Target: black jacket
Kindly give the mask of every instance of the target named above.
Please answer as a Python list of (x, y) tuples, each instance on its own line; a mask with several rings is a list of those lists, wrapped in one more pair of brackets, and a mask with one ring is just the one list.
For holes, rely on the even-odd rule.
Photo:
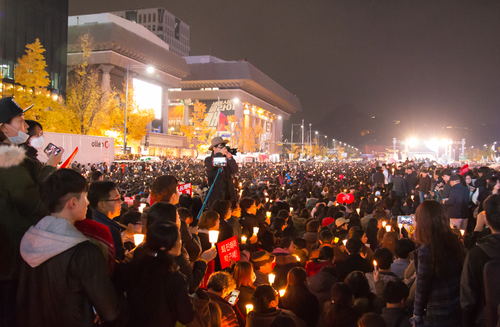
[(358, 254), (351, 254), (344, 262), (340, 262), (336, 267), (337, 271), (337, 279), (340, 281), (344, 281), (348, 274), (353, 271), (361, 271), (365, 273), (374, 271), (372, 265)]
[(118, 318), (120, 311), (116, 293), (108, 276), (106, 263), (102, 253), (98, 247), (87, 240), (51, 258), (35, 268), (31, 268), (27, 263), (23, 261), (17, 298), (17, 318), (18, 326), (48, 326), (52, 327), (81, 326), (93, 326), (93, 307), (104, 321), (113, 321)]
[(417, 178), (417, 174), (414, 172), (412, 172), (412, 173), (406, 176), (405, 179), (406, 188), (407, 194), (411, 194), (415, 189)]
[(307, 288), (307, 286), (304, 287), (300, 286), (294, 285), (292, 286), (288, 286), (286, 292), (284, 296), (280, 298), (279, 303), (280, 301), (279, 307), (285, 309), (292, 311), (297, 317), (305, 321), (309, 327), (315, 327), (319, 319), (319, 303), (317, 299)]
[(112, 236), (115, 249), (115, 257), (117, 261), (123, 261), (125, 258), (125, 249), (122, 241), (121, 234), (126, 228), (122, 225), (110, 219), (104, 214), (95, 209), (92, 209), (93, 219), (98, 222), (107, 226), (109, 229)]
[(396, 194), (397, 197), (403, 198), (408, 194), (404, 178), (400, 176), (397, 176), (393, 178), (393, 190)]
[(411, 327), (412, 325), (410, 322), (410, 317), (403, 308), (384, 308), (382, 309), (382, 313), (381, 315), (384, 320), (386, 323), (387, 327)]
[(443, 204), (447, 207), (448, 217), (451, 218), (460, 218), (464, 219), (469, 217), (469, 210), (468, 206), (469, 200), (469, 192), (468, 188), (460, 183), (459, 183), (450, 188), (450, 192), (449, 199)]
[(213, 161), (214, 155), (211, 156), (207, 157), (204, 162), (207, 174), (208, 182), (210, 186), (214, 185), (207, 205), (210, 207), (213, 202), (218, 199), (222, 200), (223, 199), (233, 201), (237, 201), (236, 191), (233, 184), (232, 175), (238, 173), (238, 166), (234, 158), (227, 159), (227, 166), (223, 167), (223, 172), (219, 174), (216, 181), (215, 179), (220, 168), (213, 166)]
[(482, 238), (478, 241), (478, 245), (470, 250), (467, 255), (462, 272), (460, 287), (460, 302), (462, 310), (463, 322), (463, 326), (475, 326), (476, 321), (484, 324), (483, 317), (484, 319), (483, 311), (485, 304), (485, 300), (483, 276), (483, 270), (486, 263), (492, 259), (500, 257), (500, 234), (492, 234)]

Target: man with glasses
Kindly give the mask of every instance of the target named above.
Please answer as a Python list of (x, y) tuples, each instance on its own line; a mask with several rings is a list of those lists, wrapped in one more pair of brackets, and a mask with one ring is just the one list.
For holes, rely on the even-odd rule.
[(110, 181), (98, 181), (91, 184), (89, 188), (88, 197), (94, 220), (107, 226), (109, 229), (112, 236), (115, 249), (115, 257), (117, 261), (125, 261), (125, 250), (122, 241), (121, 234), (126, 228), (112, 219), (120, 215), (122, 200), (115, 183)]

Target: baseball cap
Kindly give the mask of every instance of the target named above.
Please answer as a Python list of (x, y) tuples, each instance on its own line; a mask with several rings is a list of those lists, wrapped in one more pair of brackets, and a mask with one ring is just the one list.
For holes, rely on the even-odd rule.
[(328, 217), (324, 218), (321, 222), (322, 227), (323, 227), (327, 226), (331, 224), (335, 221), (334, 218), (330, 217)]
[(34, 104), (28, 107), (23, 110), (12, 97), (5, 97), (7, 98), (0, 99), (0, 123), (5, 123), (11, 119), (18, 116), (23, 114), (24, 113), (28, 110), (32, 108)]
[(335, 220), (336, 227), (339, 227), (345, 224), (350, 222), (350, 219), (340, 218), (339, 218)]

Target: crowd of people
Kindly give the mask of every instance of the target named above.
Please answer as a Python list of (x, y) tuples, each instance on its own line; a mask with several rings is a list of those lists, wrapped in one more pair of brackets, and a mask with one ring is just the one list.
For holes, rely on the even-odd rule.
[[(410, 161), (385, 165), (377, 162), (309, 163), (297, 162), (236, 164), (222, 139), (212, 140), (212, 155), (202, 163), (190, 158), (162, 158), (161, 162), (123, 162), (95, 165), (74, 162), (69, 169), (56, 169), (63, 153), (52, 154), (45, 165), (36, 160), (36, 138), (43, 137), (43, 128), (35, 122), (24, 122), (22, 108), (2, 98), (0, 106), (0, 234), (4, 241), (0, 251), (0, 326), (7, 326), (255, 326), (344, 326), (376, 327), (432, 326), (498, 326), (499, 293), (496, 283), (500, 256), (500, 182), (496, 171), (487, 167), (464, 169), (440, 166), (431, 162)], [(237, 257), (225, 258), (217, 245), (235, 238)], [(179, 193), (179, 183), (192, 183), (192, 194)], [(213, 164), (212, 156), (224, 156), (228, 165), (220, 167)], [(142, 243), (134, 236), (145, 235)]]

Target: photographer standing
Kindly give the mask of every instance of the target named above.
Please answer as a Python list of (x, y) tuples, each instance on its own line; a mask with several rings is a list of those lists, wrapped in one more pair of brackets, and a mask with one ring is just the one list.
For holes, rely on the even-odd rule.
[[(207, 173), (208, 182), (210, 187), (214, 185), (207, 204), (209, 208), (215, 200), (228, 200), (233, 202), (237, 200), (236, 191), (233, 185), (232, 175), (238, 173), (238, 166), (232, 154), (228, 150), (226, 145), (229, 140), (223, 140), (222, 137), (214, 137), (211, 141), (211, 145), (209, 150), (212, 150), (212, 155), (206, 158), (205, 159), (205, 165)], [(216, 178), (219, 168), (223, 169), (216, 180)], [(214, 164), (214, 157), (216, 162)]]

